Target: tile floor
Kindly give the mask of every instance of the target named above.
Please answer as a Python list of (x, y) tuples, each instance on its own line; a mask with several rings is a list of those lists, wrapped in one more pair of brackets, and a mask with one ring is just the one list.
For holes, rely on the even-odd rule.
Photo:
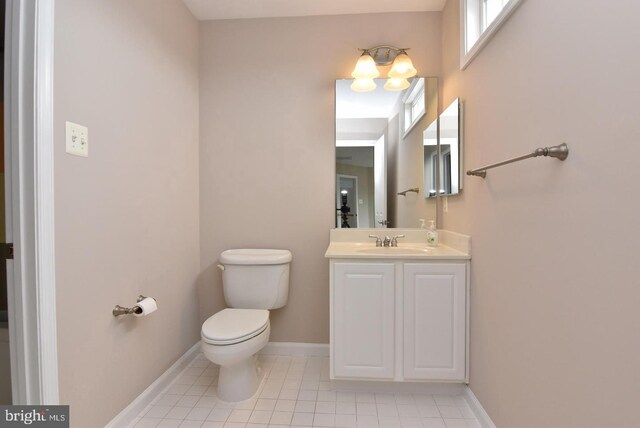
[(480, 424), (462, 396), (450, 395), (403, 394), (388, 394), (335, 390), (329, 379), (329, 359), (325, 357), (301, 357), (259, 356), (264, 377), (255, 396), (241, 403), (229, 403), (219, 400), (216, 395), (218, 369), (200, 353), (183, 373), (144, 409), (132, 423), (131, 427), (267, 428), (300, 427), (415, 428), (479, 428)]

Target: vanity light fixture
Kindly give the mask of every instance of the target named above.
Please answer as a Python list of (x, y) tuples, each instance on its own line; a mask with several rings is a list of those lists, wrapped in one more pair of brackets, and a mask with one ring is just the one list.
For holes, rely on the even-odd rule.
[(415, 76), (417, 72), (406, 52), (410, 48), (399, 48), (387, 45), (381, 45), (365, 49), (358, 49), (362, 52), (351, 75), (355, 79), (350, 88), (357, 92), (368, 92), (375, 89), (376, 85), (373, 79), (379, 76), (380, 72), (377, 67), (392, 65), (388, 73), (389, 78), (385, 84), (384, 88), (391, 91), (400, 91), (409, 87), (408, 78)]

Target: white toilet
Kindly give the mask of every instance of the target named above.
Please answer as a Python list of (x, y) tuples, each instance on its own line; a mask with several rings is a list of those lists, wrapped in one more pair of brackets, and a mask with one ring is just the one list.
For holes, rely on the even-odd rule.
[(220, 399), (233, 402), (248, 399), (256, 392), (259, 382), (254, 355), (268, 343), (270, 333), (269, 310), (283, 307), (287, 303), (289, 286), (289, 266), (292, 259), (291, 251), (286, 250), (264, 249), (239, 249), (224, 251), (220, 256), (220, 267), (223, 271), (223, 286), (225, 301), (230, 308), (224, 309), (207, 319), (201, 329), (202, 349), (205, 355), (211, 362), (220, 365), (217, 394)]

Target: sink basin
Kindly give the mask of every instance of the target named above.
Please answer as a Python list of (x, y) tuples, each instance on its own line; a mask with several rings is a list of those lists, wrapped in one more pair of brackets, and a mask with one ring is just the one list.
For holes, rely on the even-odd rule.
[(354, 251), (363, 254), (368, 254), (393, 255), (395, 254), (400, 255), (423, 255), (427, 254), (433, 250), (432, 248), (398, 247), (368, 247), (366, 248), (360, 248)]
[[(469, 248), (470, 242), (466, 236), (447, 232), (442, 235), (439, 245), (432, 247), (427, 244), (425, 230), (417, 229), (352, 229), (343, 228), (339, 229), (332, 229), (330, 233), (330, 242), (325, 254), (325, 258), (337, 261), (344, 260), (358, 262), (367, 261), (380, 262), (401, 263), (405, 260), (414, 263), (422, 261), (453, 260), (470, 260)], [(389, 234), (396, 234), (405, 235), (405, 239), (398, 239), (396, 247), (376, 247), (376, 241), (368, 236), (372, 234), (385, 237)]]

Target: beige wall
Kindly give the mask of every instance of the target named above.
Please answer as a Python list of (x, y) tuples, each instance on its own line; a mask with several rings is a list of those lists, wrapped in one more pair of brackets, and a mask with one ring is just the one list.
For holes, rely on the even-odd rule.
[[(198, 24), (180, 0), (57, 0), (55, 14), (55, 175), (57, 316), (61, 403), (71, 405), (72, 427), (101, 427), (134, 399), (199, 339), (195, 281), (198, 273)], [(64, 153), (64, 130), (67, 119), (89, 127), (89, 158), (73, 157)], [(110, 313), (115, 304), (131, 306), (140, 292), (158, 299), (159, 310), (147, 318), (114, 318)]]
[(201, 239), (200, 318), (204, 319), (224, 306), (220, 273), (215, 266), (219, 253), (225, 249), (237, 247), (278, 247), (290, 249), (293, 254), (289, 305), (272, 313), (272, 341), (312, 342), (327, 343), (329, 339), (328, 261), (323, 257), (335, 216), (334, 90), (335, 78), (348, 78), (358, 56), (357, 48), (386, 44), (411, 47), (410, 55), (421, 75), (438, 75), (440, 71), (440, 13), (400, 13), (343, 16), (215, 21), (200, 24), (201, 149), (200, 153)]
[(535, 159), (489, 171), (486, 179), (466, 178), (462, 196), (449, 199), (449, 212), (443, 215), (445, 228), (468, 233), (473, 237), (471, 324), (471, 387), (498, 427), (640, 427), (640, 363), (640, 322), (637, 254), (639, 199), (635, 190), (640, 156), (639, 65), (638, 55), (640, 3), (628, 0), (617, 1), (612, 9), (610, 2), (591, 0), (526, 0), (464, 73), (458, 71), (458, 0), (449, 0), (443, 16), (444, 106), (459, 96), (465, 101), (465, 166), (475, 167), (527, 152), (538, 146), (567, 142), (572, 152), (567, 161)]
[(398, 158), (400, 137), (399, 133), (400, 125), (400, 117), (397, 108), (388, 122), (388, 125), (385, 131), (387, 156), (386, 161), (387, 165), (386, 169), (387, 177), (386, 175), (387, 185), (386, 193), (387, 203), (387, 219), (392, 227), (397, 227), (401, 225), (398, 220), (398, 205), (399, 199), (397, 194), (398, 190), (398, 170), (399, 162)]

